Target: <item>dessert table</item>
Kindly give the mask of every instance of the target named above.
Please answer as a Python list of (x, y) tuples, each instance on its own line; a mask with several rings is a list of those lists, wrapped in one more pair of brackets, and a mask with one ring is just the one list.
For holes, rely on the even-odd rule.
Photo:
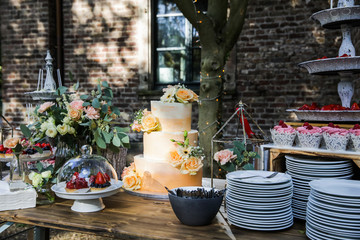
[(269, 149), (269, 167), (270, 171), (279, 171), (283, 172), (285, 170), (284, 155), (287, 154), (294, 154), (312, 156), (322, 157), (341, 158), (350, 159), (360, 168), (360, 152), (350, 151), (351, 150), (343, 151), (333, 151), (325, 149), (319, 148), (321, 149), (309, 149), (298, 147), (285, 147), (277, 146), (273, 144), (266, 144), (261, 146), (261, 150), (263, 159), (264, 159), (264, 151)]
[(227, 215), (223, 211), (216, 216), (211, 225), (194, 227), (181, 224), (176, 217), (168, 201), (162, 201), (146, 199), (128, 194), (123, 191), (121, 191), (113, 196), (102, 199), (107, 207), (100, 212), (90, 213), (82, 213), (71, 211), (72, 200), (56, 199), (55, 203), (51, 205), (45, 205), (27, 209), (7, 211), (0, 212), (0, 220), (4, 221), (20, 223), (32, 225), (46, 229), (51, 228), (83, 233), (123, 239), (255, 239), (277, 239), (290, 240), (307, 239), (304, 233), (305, 227), (304, 221), (296, 221), (294, 225), (290, 228), (285, 230), (271, 232), (253, 231), (240, 228), (228, 225), (224, 218)]

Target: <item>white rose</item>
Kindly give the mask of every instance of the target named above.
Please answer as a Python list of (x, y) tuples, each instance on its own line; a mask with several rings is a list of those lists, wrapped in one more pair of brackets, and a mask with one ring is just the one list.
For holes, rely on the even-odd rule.
[(67, 134), (70, 127), (68, 125), (64, 124), (62, 125), (58, 125), (56, 128), (57, 131), (62, 135), (63, 135)]
[(47, 122), (52, 124), (55, 125), (55, 119), (53, 117), (49, 117), (49, 120), (48, 118)]
[(50, 171), (45, 171), (41, 173), (41, 177), (44, 178), (50, 178), (51, 176), (51, 171), (49, 170)]
[(30, 180), (33, 180), (33, 178), (36, 174), (36, 172), (32, 171), (28, 176)]
[(46, 131), (48, 127), (48, 123), (46, 122), (45, 122), (41, 124), (40, 129), (41, 132), (45, 132)]
[(64, 125), (65, 124), (69, 124), (71, 120), (69, 117), (65, 117), (63, 120)]
[(75, 128), (71, 127), (70, 127), (68, 131), (69, 134), (75, 134)]
[(51, 125), (52, 126), (49, 126), (45, 133), (48, 137), (54, 138), (57, 134), (57, 131), (55, 126)]
[(37, 187), (42, 184), (43, 180), (42, 176), (40, 174), (36, 173), (33, 177), (32, 181), (32, 185), (35, 187)]

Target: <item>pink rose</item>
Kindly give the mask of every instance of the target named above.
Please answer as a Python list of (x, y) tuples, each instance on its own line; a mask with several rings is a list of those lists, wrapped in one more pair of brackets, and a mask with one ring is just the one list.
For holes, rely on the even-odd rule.
[(51, 102), (50, 102), (46, 102), (42, 104), (38, 110), (39, 113), (42, 113), (48, 109), (52, 106), (56, 104)]
[(87, 106), (84, 110), (86, 114), (85, 116), (89, 119), (93, 119), (95, 120), (100, 118), (100, 115), (98, 110), (91, 106)]
[(121, 175), (121, 179), (124, 179), (125, 176), (130, 174), (136, 172), (136, 169), (135, 164), (136, 163), (132, 162), (129, 167), (125, 167), (123, 170), (122, 174)]
[(225, 165), (228, 162), (236, 158), (238, 156), (234, 155), (233, 151), (229, 150), (230, 149), (227, 149), (219, 151), (214, 154), (214, 160), (221, 164), (221, 165)]
[(80, 100), (75, 100), (71, 102), (70, 105), (70, 106), (72, 109), (81, 110), (84, 108), (83, 105), (84, 101)]
[(139, 121), (135, 120), (131, 126), (132, 130), (135, 131), (140, 132), (141, 130), (142, 125), (137, 122)]

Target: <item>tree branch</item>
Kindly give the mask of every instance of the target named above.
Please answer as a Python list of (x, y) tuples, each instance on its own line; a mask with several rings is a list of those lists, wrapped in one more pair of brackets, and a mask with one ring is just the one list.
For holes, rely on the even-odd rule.
[(234, 45), (235, 45), (242, 30), (245, 19), (246, 11), (248, 3), (248, 0), (230, 0), (230, 15), (227, 23), (225, 27), (224, 38), (225, 40), (226, 38), (225, 45), (225, 52), (230, 52)]
[(216, 29), (222, 30), (222, 29), (226, 23), (227, 13), (228, 5), (228, 1), (226, 0), (208, 0), (208, 9), (207, 14), (213, 22), (215, 30)]
[(173, 0), (176, 4), (179, 9), (183, 14), (186, 19), (196, 28), (197, 24), (197, 22), (196, 11), (195, 6), (192, 0)]

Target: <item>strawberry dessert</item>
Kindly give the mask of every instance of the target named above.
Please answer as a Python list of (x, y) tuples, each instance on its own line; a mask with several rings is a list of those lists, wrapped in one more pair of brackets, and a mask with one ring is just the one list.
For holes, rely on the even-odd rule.
[[(29, 146), (23, 151), (22, 156), (24, 158), (35, 158), (50, 157), (52, 154), (52, 149), (50, 144), (48, 143), (37, 143), (33, 146)], [(42, 153), (38, 152), (38, 151), (35, 147), (35, 146), (42, 149)]]
[(2, 143), (0, 146), (0, 158), (13, 158), (13, 153), (12, 149), (4, 147), (4, 146)]
[(110, 178), (108, 174), (107, 173), (103, 173), (99, 171), (96, 176), (94, 175), (90, 176), (89, 182), (90, 184), (90, 188), (92, 192), (95, 191), (99, 191), (104, 190), (110, 186), (111, 185), (110, 180)]
[(314, 126), (311, 125), (307, 122), (305, 122), (302, 127), (298, 127), (296, 130), (299, 141), (300, 146), (304, 148), (319, 148), (321, 142), (322, 136), (322, 132), (321, 128)]
[(66, 192), (74, 192), (80, 189), (87, 188), (89, 187), (87, 182), (85, 178), (82, 178), (80, 177), (78, 172), (75, 172), (72, 177), (71, 180), (66, 183), (66, 187), (65, 188)]
[(354, 128), (349, 129), (351, 140), (352, 140), (355, 151), (360, 152), (360, 125), (358, 124), (356, 124), (352, 127)]
[(285, 123), (283, 122), (285, 121), (280, 120), (278, 125), (274, 126), (274, 128), (272, 129), (270, 129), (271, 134), (274, 144), (280, 146), (292, 146), (294, 142), (296, 136), (296, 132), (295, 129)]
[(332, 124), (334, 123), (329, 123), (328, 127), (323, 127), (321, 128), (324, 140), (325, 140), (326, 147), (328, 150), (337, 151), (341, 151), (341, 150), (345, 151), (350, 137), (349, 130), (341, 128), (337, 125)]

